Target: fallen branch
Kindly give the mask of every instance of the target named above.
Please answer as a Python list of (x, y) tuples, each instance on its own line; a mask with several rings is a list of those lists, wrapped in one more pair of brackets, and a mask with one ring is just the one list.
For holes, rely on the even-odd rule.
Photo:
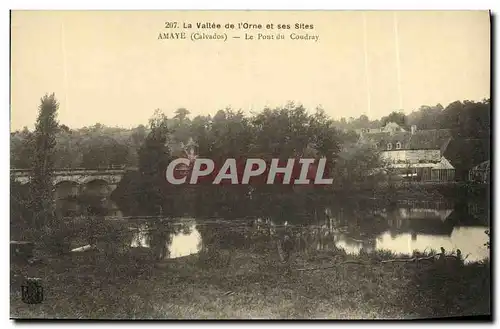
[(332, 265), (324, 267), (307, 268), (297, 269), (294, 270), (298, 271), (307, 271), (322, 270), (336, 267), (347, 264), (367, 265), (373, 265), (369, 263), (365, 263), (357, 261), (344, 261), (346, 262), (339, 263)]
[(438, 254), (426, 257), (416, 258), (418, 257), (410, 258), (392, 259), (379, 262), (381, 263), (402, 262), (416, 262), (424, 260), (428, 260), (435, 259), (437, 256), (441, 256), (443, 254), (439, 253), (441, 254)]
[[(453, 255), (446, 255), (442, 253), (439, 253), (434, 255), (425, 257), (401, 258), (385, 260), (378, 262), (374, 262), (368, 263), (357, 261), (347, 261), (328, 266), (324, 267), (306, 268), (294, 269), (297, 271), (307, 271), (322, 270), (336, 267), (348, 264), (354, 264), (368, 266), (370, 265), (381, 264), (400, 262), (405, 263), (410, 263), (428, 260), (436, 259), (437, 256), (439, 259), (443, 259), (440, 257), (443, 256), (446, 258), (452, 258), (458, 260), (462, 260), (458, 257)], [(464, 260), (469, 256), (467, 255)]]

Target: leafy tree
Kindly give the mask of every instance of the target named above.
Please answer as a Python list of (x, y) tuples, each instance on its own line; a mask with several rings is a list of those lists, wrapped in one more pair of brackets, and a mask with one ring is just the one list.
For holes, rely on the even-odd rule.
[(145, 139), (147, 135), (147, 131), (145, 126), (141, 124), (135, 128), (133, 130), (130, 138), (133, 146), (137, 148), (137, 149), (141, 146)]
[(62, 123), (59, 127), (59, 130), (60, 132), (71, 133), (71, 129), (67, 126), (63, 124)]
[[(314, 148), (318, 153), (319, 156), (326, 157), (330, 160), (336, 157), (340, 149), (341, 140), (340, 137), (340, 132), (335, 128), (332, 120), (328, 118), (324, 111), (319, 108), (310, 120), (310, 139)], [(365, 116), (367, 122), (369, 118)]]
[(456, 177), (461, 180), (467, 179), (468, 171), (474, 166), (482, 162), (490, 159), (490, 134), (491, 126), (490, 117), (491, 107), (489, 99), (478, 102), (465, 101), (463, 102), (457, 101), (450, 104), (443, 110), (440, 122), (440, 126), (444, 128), (450, 129), (453, 137), (444, 154), (456, 169)]
[(176, 110), (175, 113), (174, 119), (178, 119), (182, 121), (186, 119), (190, 113), (191, 112), (184, 108), (180, 108)]
[(163, 209), (169, 211), (174, 207), (165, 177), (165, 171), (172, 158), (169, 147), (169, 141), (170, 132), (168, 128), (168, 118), (157, 109), (150, 121), (150, 131), (143, 145), (139, 150), (139, 166), (140, 180), (137, 187), (136, 195), (142, 208), (146, 210), (149, 214), (159, 214)]
[(443, 107), (440, 103), (435, 106), (429, 106), (425, 105), (420, 107), (417, 111), (412, 112), (408, 117), (408, 125), (416, 125), (419, 129), (423, 130), (432, 129), (439, 129), (441, 128), (440, 124), (440, 120), (442, 115)]
[(364, 144), (344, 149), (341, 151), (335, 164), (332, 175), (334, 179), (334, 190), (341, 193), (344, 193), (348, 190), (361, 188), (365, 186), (369, 186), (373, 187), (373, 183), (376, 183), (382, 173), (376, 169), (383, 167), (384, 164), (380, 157), (379, 152), (370, 146)]
[(407, 127), (407, 123), (406, 116), (403, 112), (392, 111), (389, 115), (382, 118), (381, 121), (381, 125), (384, 126), (388, 123), (391, 122), (397, 123), (399, 125), (403, 127)]
[[(339, 133), (333, 126), (333, 122), (326, 115), (322, 109), (317, 109), (314, 115), (309, 114), (303, 106), (290, 103), (284, 107), (273, 109), (265, 109), (252, 117), (252, 122), (254, 126), (255, 143), (253, 148), (255, 156), (262, 157), (267, 160), (278, 157), (284, 160), (291, 158), (312, 157), (318, 158), (323, 157), (327, 158), (327, 163), (331, 163), (336, 157), (340, 149), (341, 142)], [(312, 210), (318, 198), (305, 200), (311, 195), (301, 188), (295, 188), (291, 185), (274, 185), (261, 184), (254, 186), (253, 201), (264, 209), (276, 208), (277, 213), (292, 213), (306, 206)], [(321, 191), (316, 188), (316, 192)], [(331, 169), (330, 165), (327, 169)]]
[(10, 181), (10, 224), (11, 238), (12, 240), (23, 239), (32, 224), (31, 220), (33, 215), (30, 208), (30, 194), (29, 185), (22, 185), (16, 181), (12, 175)]
[[(216, 169), (210, 178), (214, 178), (218, 172), (224, 161), (228, 158), (234, 158), (242, 160), (250, 155), (251, 146), (253, 138), (252, 128), (250, 122), (241, 111), (234, 111), (228, 108), (217, 112), (213, 119), (209, 117), (198, 117), (194, 120), (191, 131), (193, 138), (198, 146), (198, 154), (203, 157), (208, 157), (214, 160), (216, 165)], [(197, 212), (208, 211), (209, 207), (213, 211), (218, 211), (220, 215), (239, 212), (244, 212), (245, 201), (248, 193), (248, 186), (240, 185), (229, 185), (222, 181), (222, 185), (213, 185), (209, 179), (202, 181), (200, 185), (196, 187)], [(240, 169), (237, 173), (241, 173)]]
[(136, 167), (138, 163), (138, 151), (141, 146), (144, 142), (146, 138), (147, 134), (147, 128), (142, 124), (132, 129), (131, 134), (129, 138), (126, 143), (129, 150), (126, 162), (127, 165), (131, 166)]
[(21, 132), (17, 132), (11, 133), (10, 146), (10, 155), (11, 167), (16, 168), (27, 169), (31, 168), (33, 160), (33, 133), (29, 131), (25, 126)]
[(210, 133), (211, 128), (212, 120), (210, 116), (198, 116), (193, 119), (191, 125), (190, 134), (198, 146), (196, 151), (199, 154), (207, 156), (207, 155), (211, 154), (213, 146), (213, 139)]
[(30, 186), (31, 190), (33, 217), (34, 222), (33, 225), (37, 227), (50, 225), (49, 221), (52, 219), (53, 199), (52, 201), (53, 191), (52, 176), (53, 172), (56, 141), (56, 134), (58, 130), (58, 124), (56, 118), (59, 105), (54, 94), (42, 96), (37, 120), (35, 125), (34, 138), (34, 149), (32, 170)]
[(187, 143), (191, 135), (190, 128), (191, 122), (188, 116), (190, 112), (187, 109), (181, 108), (177, 110), (176, 109), (175, 114), (176, 114), (173, 119), (167, 120), (169, 130), (170, 130), (172, 142), (180, 144), (183, 143)]
[(55, 167), (58, 168), (72, 168), (79, 167), (81, 163), (83, 154), (82, 144), (83, 140), (77, 134), (70, 130), (61, 129), (56, 136), (56, 141), (57, 141), (55, 150), (56, 154)]
[(92, 138), (91, 142), (87, 144), (83, 151), (82, 158), (81, 167), (88, 168), (108, 167), (114, 165), (122, 165), (126, 164), (129, 152), (129, 148), (126, 144), (121, 144), (112, 138), (105, 136), (97, 136)]

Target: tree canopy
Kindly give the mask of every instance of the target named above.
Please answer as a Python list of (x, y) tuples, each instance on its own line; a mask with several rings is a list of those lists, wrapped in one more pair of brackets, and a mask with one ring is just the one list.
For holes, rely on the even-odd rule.
[[(407, 128), (414, 124), (420, 129), (450, 129), (454, 142), (450, 144), (446, 155), (459, 172), (458, 177), (464, 178), (469, 167), (489, 159), (490, 118), (491, 102), (456, 101), (444, 107), (440, 104), (432, 106), (422, 106), (408, 115), (395, 111), (380, 119), (372, 120), (366, 115), (355, 118), (331, 119), (321, 107), (311, 112), (299, 104), (290, 103), (274, 108), (266, 108), (250, 115), (228, 108), (217, 111), (214, 115), (201, 115), (191, 118), (188, 109), (179, 108), (169, 118), (159, 109), (155, 110), (148, 124), (129, 129), (106, 126), (98, 123), (92, 126), (74, 130), (64, 125), (58, 125), (56, 120), (57, 102), (53, 95), (46, 95), (41, 101), (40, 112), (35, 131), (23, 130), (11, 133), (11, 162), (13, 168), (33, 168), (39, 177), (50, 168), (61, 167), (82, 167), (91, 168), (121, 165), (138, 168), (137, 172), (128, 173), (115, 192), (120, 195), (125, 208), (143, 208), (152, 213), (170, 211), (183, 212), (183, 204), (196, 203), (201, 212), (210, 212), (206, 208), (221, 210), (228, 209), (244, 211), (241, 200), (249, 198), (249, 187), (227, 186), (222, 189), (204, 185), (195, 192), (187, 189), (174, 189), (165, 182), (164, 173), (167, 165), (174, 157), (185, 156), (184, 148), (191, 140), (197, 154), (220, 162), (230, 157), (243, 158), (255, 157), (267, 159), (273, 158), (326, 157), (334, 166), (328, 169), (335, 178), (334, 188), (344, 188), (349, 184), (361, 183), (366, 180), (366, 173), (377, 166), (379, 160), (374, 150), (356, 148), (358, 137), (356, 130), (362, 128), (378, 128), (389, 122), (395, 122)], [(253, 202), (276, 204), (268, 195), (288, 195), (290, 187), (264, 185), (253, 187)], [(296, 199), (288, 205), (293, 207), (300, 204)]]

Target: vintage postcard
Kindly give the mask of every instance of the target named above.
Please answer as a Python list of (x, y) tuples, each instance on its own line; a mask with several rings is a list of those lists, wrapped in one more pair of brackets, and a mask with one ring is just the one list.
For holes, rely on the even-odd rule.
[(490, 11), (11, 11), (10, 236), (10, 317), (16, 319), (420, 319), (456, 317), (491, 319), (490, 237), (491, 129), (490, 76)]

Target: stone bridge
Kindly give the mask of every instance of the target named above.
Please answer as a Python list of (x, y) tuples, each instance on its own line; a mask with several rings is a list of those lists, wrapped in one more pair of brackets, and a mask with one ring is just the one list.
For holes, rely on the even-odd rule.
[[(110, 195), (113, 190), (115, 190), (118, 184), (126, 171), (134, 170), (137, 168), (130, 168), (121, 167), (117, 168), (97, 168), (93, 169), (85, 168), (65, 168), (53, 170), (53, 183), (55, 188), (56, 200), (64, 198), (73, 195), (77, 195), (84, 192), (98, 193), (106, 197)], [(11, 174), (18, 183), (25, 184), (29, 183), (30, 169), (11, 169)]]

